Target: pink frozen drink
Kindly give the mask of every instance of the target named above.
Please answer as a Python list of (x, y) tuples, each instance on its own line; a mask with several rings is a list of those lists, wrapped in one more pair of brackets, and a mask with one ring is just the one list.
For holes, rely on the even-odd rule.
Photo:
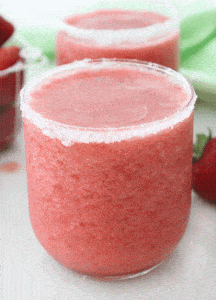
[(95, 59), (102, 58), (138, 59), (138, 60), (154, 62), (171, 68), (177, 70), (178, 66), (179, 46), (178, 48), (179, 36), (179, 27), (175, 20), (156, 12), (150, 11), (119, 9), (105, 9), (69, 16), (65, 18), (63, 28), (57, 32), (56, 39), (56, 56), (57, 64), (60, 65), (87, 58)]
[(79, 61), (63, 66), (57, 67), (24, 88), (22, 92), (22, 109), (24, 125), (29, 204), (31, 223), (36, 236), (45, 249), (59, 262), (68, 268), (89, 275), (107, 277), (126, 277), (148, 271), (159, 264), (173, 252), (185, 232), (190, 212), (191, 196), (192, 143), (193, 129), (193, 110), (196, 97), (192, 86), (178, 73), (162, 66), (138, 61), (101, 59)]

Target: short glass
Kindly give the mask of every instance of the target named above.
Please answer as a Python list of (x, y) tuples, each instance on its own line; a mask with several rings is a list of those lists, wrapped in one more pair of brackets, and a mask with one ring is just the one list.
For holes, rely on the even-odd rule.
[(21, 122), (19, 105), (20, 105), (19, 101), (20, 91), (24, 83), (29, 76), (33, 77), (33, 72), (37, 72), (40, 68), (40, 67), (45, 65), (46, 60), (39, 50), (34, 48), (23, 48), (20, 52), (20, 59), (17, 63), (10, 67), (4, 70), (0, 70), (0, 151), (10, 148), (14, 141), (16, 133), (18, 133), (21, 126)]
[(23, 84), (24, 76), (24, 65), (22, 59), (14, 65), (4, 70), (0, 71), (0, 151), (9, 147), (13, 143), (16, 125), (16, 108), (18, 96)]
[[(68, 268), (83, 274), (108, 279), (124, 279), (147, 273), (165, 260), (174, 250), (185, 232), (189, 217), (191, 202), (192, 153), (193, 143), (193, 113), (196, 97), (193, 87), (182, 75), (168, 68), (150, 63), (133, 60), (104, 59), (92, 60), (88, 59), (57, 67), (41, 76), (23, 88), (21, 95), (21, 106), (24, 128), (30, 221), (36, 236), (44, 248), (59, 262)], [(189, 95), (187, 105), (169, 117), (145, 124), (136, 124), (136, 119), (131, 126), (94, 128), (73, 126), (54, 121), (44, 117), (30, 105), (32, 92), (54, 76), (55, 81), (68, 72), (90, 71), (98, 68), (102, 70), (107, 66), (114, 70), (119, 70), (123, 67), (129, 70), (153, 71), (157, 74), (162, 74), (172, 82), (176, 82)], [(53, 111), (59, 111), (59, 105), (57, 100)], [(47, 92), (43, 90), (39, 97)]]
[[(156, 63), (177, 70), (179, 62), (179, 41), (180, 35), (178, 13), (173, 4), (168, 1), (140, 1), (131, 3), (122, 1), (112, 3), (109, 8), (96, 9), (90, 12), (81, 13), (68, 16), (60, 24), (56, 36), (56, 59), (57, 65), (60, 65), (87, 58), (93, 59), (102, 58), (134, 59)], [(91, 18), (96, 18), (96, 25), (93, 26), (88, 23)], [(99, 22), (97, 18), (104, 18), (106, 15), (111, 16)], [(81, 23), (76, 23), (84, 20), (84, 25)], [(125, 19), (121, 25), (121, 18)], [(147, 10), (147, 15), (143, 14)], [(116, 16), (112, 17), (115, 12)], [(137, 25), (133, 24), (138, 21)], [(155, 25), (153, 20), (157, 22)], [(133, 14), (131, 18), (130, 13)]]

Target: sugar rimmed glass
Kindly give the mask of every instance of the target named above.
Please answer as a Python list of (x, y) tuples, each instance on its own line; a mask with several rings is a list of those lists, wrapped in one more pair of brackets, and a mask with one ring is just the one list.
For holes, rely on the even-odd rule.
[[(186, 229), (190, 212), (193, 124), (193, 112), (196, 96), (192, 86), (182, 75), (168, 68), (146, 62), (111, 59), (101, 59), (97, 60), (84, 60), (56, 68), (39, 77), (24, 88), (21, 94), (21, 106), (24, 124), (30, 219), (36, 236), (45, 249), (59, 262), (68, 268), (87, 275), (108, 279), (123, 279), (141, 275), (148, 272), (164, 261), (176, 248)], [(31, 91), (46, 79), (70, 71), (74, 72), (94, 68), (104, 68), (105, 65), (115, 69), (127, 68), (137, 70), (160, 72), (176, 82), (188, 92), (189, 100), (185, 107), (168, 118), (147, 124), (136, 125), (117, 128), (92, 128), (71, 126), (46, 119), (39, 113), (33, 110), (29, 104)]]
[[(179, 38), (180, 34), (178, 12), (173, 4), (168, 1), (140, 1), (133, 3), (121, 1), (122, 2), (111, 2), (109, 7), (103, 7), (82, 13), (66, 17), (59, 25), (59, 29), (56, 35), (56, 60), (58, 65), (74, 62), (74, 60), (105, 58), (135, 59), (144, 61), (148, 61), (166, 66), (176, 70), (178, 69), (179, 59)], [(102, 14), (111, 12), (116, 10), (120, 14), (130, 11), (135, 12), (141, 12), (148, 11), (161, 14), (169, 18), (168, 20), (148, 26), (139, 28), (128, 29), (120, 29), (116, 30), (105, 28), (107, 29), (95, 29), (79, 28), (75, 25), (72, 25), (75, 19), (84, 18), (90, 18), (96, 14), (102, 15)], [(107, 23), (112, 22), (107, 19)]]
[(12, 66), (4, 70), (0, 70), (0, 114), (1, 118), (0, 127), (0, 150), (8, 149), (14, 141), (15, 136), (19, 131), (22, 125), (21, 123), (20, 108), (20, 91), (23, 85), (27, 78), (32, 77), (36, 75), (39, 70), (47, 64), (47, 60), (38, 49), (30, 47), (25, 47), (20, 50), (20, 60)]

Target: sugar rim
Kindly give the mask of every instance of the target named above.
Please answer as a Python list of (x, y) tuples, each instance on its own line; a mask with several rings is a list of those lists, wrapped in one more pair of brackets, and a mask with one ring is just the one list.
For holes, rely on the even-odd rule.
[[(60, 21), (59, 29), (65, 32), (69, 36), (70, 36), (87, 41), (92, 41), (97, 44), (106, 46), (115, 44), (119, 46), (127, 42), (134, 43), (145, 42), (145, 43), (149, 42), (152, 43), (168, 36), (171, 36), (179, 30), (179, 24), (180, 22), (178, 16), (177, 11), (173, 5), (166, 4), (167, 7), (172, 8), (173, 14), (172, 18), (162, 23), (157, 23), (147, 27), (131, 29), (108, 30), (90, 29), (82, 29), (65, 23), (69, 16), (62, 21)], [(126, 9), (120, 8), (116, 8), (119, 10), (124, 10)], [(89, 11), (86, 14), (91, 13), (96, 11)], [(99, 9), (98, 11), (103, 11), (103, 9)], [(113, 10), (111, 9), (105, 9), (108, 10)], [(80, 14), (84, 14), (86, 13), (80, 13)], [(152, 37), (154, 39), (152, 42)], [(132, 9), (129, 11), (133, 11)]]
[[(157, 133), (173, 126), (189, 117), (193, 110), (195, 102), (197, 97), (191, 83), (181, 74), (169, 68), (153, 63), (138, 60), (116, 59), (103, 59), (85, 59), (81, 61), (75, 61), (69, 64), (58, 66), (53, 69), (48, 71), (37, 77), (24, 86), (21, 92), (21, 109), (23, 118), (26, 118), (42, 131), (43, 134), (53, 139), (59, 139), (64, 146), (69, 146), (76, 142), (87, 143), (93, 142), (98, 143), (102, 142), (107, 143), (115, 142), (129, 139), (135, 137), (142, 137)], [(146, 70), (162, 72), (172, 80), (182, 85), (188, 93), (190, 97), (190, 99), (183, 109), (178, 111), (168, 118), (161, 120), (145, 124), (136, 125), (121, 127), (97, 128), (85, 127), (81, 127), (64, 124), (42, 117), (42, 115), (32, 109), (29, 104), (31, 100), (30, 92), (44, 80), (57, 74), (61, 75), (70, 70), (72, 74), (78, 71), (90, 68), (93, 69), (99, 69), (105, 67), (125, 68), (139, 70)]]

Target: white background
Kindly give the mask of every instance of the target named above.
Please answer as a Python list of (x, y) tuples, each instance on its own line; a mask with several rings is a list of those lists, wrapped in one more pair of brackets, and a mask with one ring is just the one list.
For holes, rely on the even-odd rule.
[[(0, 7), (1, 11), (12, 17), (16, 21), (22, 22), (29, 21), (33, 18), (37, 19), (46, 18), (60, 17), (64, 16), (72, 11), (77, 9), (81, 7), (90, 6), (95, 4), (99, 2), (114, 2), (110, 0), (103, 1), (91, 0), (56, 0), (38, 0), (34, 1), (28, 0), (2, 0), (0, 3)], [(212, 6), (212, 5), (216, 5), (216, 0), (166, 0), (166, 2), (173, 2), (179, 10), (181, 16), (188, 15), (186, 14), (197, 12)], [(116, 2), (129, 2), (133, 3), (139, 0), (127, 1), (125, 0), (123, 1), (120, 0)], [(162, 1), (164, 0), (157, 0)], [(142, 2), (142, 0), (139, 1)]]

